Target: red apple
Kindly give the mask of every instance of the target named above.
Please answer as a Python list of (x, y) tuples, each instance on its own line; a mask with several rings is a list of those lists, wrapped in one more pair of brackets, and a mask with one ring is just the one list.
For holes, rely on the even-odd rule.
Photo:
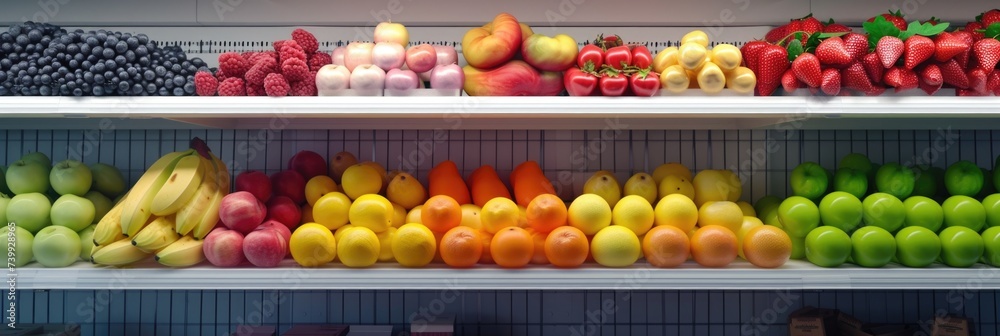
[(291, 231), (288, 227), (281, 223), (273, 220), (267, 220), (256, 228), (255, 231), (266, 230), (274, 230), (278, 232), (286, 241), (290, 241)]
[(521, 50), (524, 60), (529, 64), (542, 71), (563, 71), (576, 64), (576, 60), (579, 49), (576, 41), (571, 37), (564, 34), (560, 34), (553, 37), (549, 37), (542, 34), (534, 34), (527, 38), (522, 45)]
[(369, 90), (380, 90), (384, 89), (386, 75), (384, 70), (375, 65), (365, 64), (358, 67), (352, 71), (350, 79), (350, 89)]
[(532, 67), (523, 61), (514, 60), (492, 70), (480, 70), (471, 66), (464, 67), (465, 78), (464, 91), (471, 96), (528, 96), (537, 95), (539, 91), (540, 74)]
[(243, 191), (239, 191), (234, 193), (229, 194), (222, 199), (219, 210), (219, 218), (226, 227), (244, 234), (251, 232), (265, 220), (267, 207), (251, 193)]
[(236, 191), (245, 191), (250, 193), (255, 197), (262, 202), (266, 202), (271, 198), (272, 190), (271, 182), (267, 175), (262, 172), (253, 170), (248, 170), (237, 175), (235, 182), (235, 187)]
[(267, 220), (280, 223), (287, 227), (288, 230), (293, 230), (299, 226), (301, 219), (301, 211), (299, 205), (286, 196), (276, 196), (266, 203), (267, 209)]
[(343, 65), (330, 64), (322, 67), (316, 74), (316, 84), (319, 97), (320, 96), (328, 96), (333, 95), (333, 92), (340, 90), (348, 89), (349, 87), (351, 72)]
[(387, 72), (386, 77), (385, 88), (392, 90), (406, 90), (417, 89), (420, 85), (420, 81), (416, 73), (411, 70), (392, 69)]
[(466, 33), (462, 41), (463, 56), (470, 66), (482, 69), (489, 69), (500, 65), (510, 60), (519, 51), (522, 40), (522, 28), (515, 17), (506, 13), (501, 13), (495, 17), (493, 21), (482, 27), (473, 28)]
[(407, 29), (401, 23), (381, 22), (374, 29), (374, 43), (387, 42), (391, 42), (399, 45), (403, 47), (407, 46), (409, 42), (409, 35)]
[(327, 167), (326, 160), (319, 154), (313, 151), (303, 150), (291, 157), (288, 164), (288, 169), (297, 171), (307, 180), (320, 175), (327, 175)]
[(448, 46), (434, 45), (433, 48), (435, 49), (437, 56), (437, 65), (458, 64), (457, 50), (452, 46)]
[(404, 47), (394, 42), (380, 42), (375, 44), (372, 50), (372, 64), (373, 64), (385, 70), (398, 69), (402, 67), (406, 59), (406, 51)]
[(344, 63), (348, 70), (352, 72), (359, 66), (367, 64), (372, 64), (373, 61), (372, 56), (372, 50), (374, 47), (374, 43), (353, 42), (347, 45), (344, 57)]
[(271, 180), (274, 196), (285, 196), (291, 199), (297, 204), (301, 204), (305, 202), (305, 188), (306, 180), (301, 174), (293, 170), (287, 170), (276, 173), (271, 176)]
[(243, 252), (249, 262), (258, 267), (276, 267), (288, 254), (288, 240), (277, 230), (255, 230), (246, 235), (243, 242)]
[(220, 267), (234, 267), (243, 263), (246, 259), (243, 249), (244, 235), (236, 231), (221, 227), (217, 227), (204, 238), (203, 248), (203, 252), (206, 258), (212, 265)]
[(421, 44), (407, 49), (405, 63), (409, 69), (415, 72), (423, 72), (430, 71), (437, 63), (437, 53), (431, 44)]
[(336, 65), (345, 66), (345, 60), (346, 50), (347, 50), (346, 46), (341, 46), (336, 48), (331, 52), (332, 60), (331, 64)]
[(437, 65), (430, 73), (430, 84), (432, 89), (456, 89), (460, 90), (463, 88), (465, 80), (465, 75), (463, 69), (455, 63), (451, 64), (443, 65)]

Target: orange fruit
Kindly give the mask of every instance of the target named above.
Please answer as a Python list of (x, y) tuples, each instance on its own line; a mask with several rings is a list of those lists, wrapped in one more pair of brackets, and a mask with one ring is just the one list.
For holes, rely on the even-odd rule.
[(505, 184), (501, 180), (499, 176), (492, 166), (484, 165), (473, 172), (470, 176), (468, 182), (471, 192), (473, 203), (481, 207), (487, 202), (494, 198), (501, 197), (510, 199), (511, 195)]
[(453, 228), (459, 226), (462, 220), (462, 211), (458, 202), (449, 196), (439, 195), (430, 198), (424, 204), (421, 211), (421, 223), (433, 231), (440, 233), (444, 233)]
[(461, 204), (470, 204), (472, 203), (468, 188), (461, 176), (457, 174), (445, 173), (437, 177), (429, 179), (429, 195), (433, 196), (444, 195), (451, 197)]
[(576, 228), (568, 226), (561, 226), (550, 232), (546, 238), (544, 244), (545, 255), (551, 264), (558, 267), (578, 267), (587, 259), (590, 253), (590, 244), (583, 232)]
[(546, 255), (544, 246), (548, 233), (542, 233), (535, 231), (531, 229), (526, 229), (532, 236), (534, 244), (534, 253), (531, 262), (533, 264), (548, 264), (550, 263)]
[(482, 243), (482, 253), (478, 262), (481, 264), (491, 264), (495, 263), (491, 254), (490, 245), (494, 234), (479, 229), (479, 237)]
[(518, 227), (508, 227), (501, 230), (494, 235), (490, 244), (490, 251), (491, 256), (497, 265), (507, 268), (518, 268), (526, 266), (534, 258), (534, 241), (531, 235), (528, 231)]
[(698, 229), (690, 238), (692, 258), (699, 264), (708, 267), (725, 267), (737, 258), (737, 239), (735, 234), (728, 228), (716, 225), (709, 225)]
[(541, 169), (535, 161), (527, 161), (516, 167), (512, 172), (510, 180), (513, 188), (516, 201), (518, 205), (526, 206), (537, 196), (543, 194), (555, 194), (555, 189), (550, 180), (546, 177)]
[(440, 254), (444, 262), (450, 266), (464, 268), (474, 266), (481, 258), (483, 247), (482, 241), (477, 230), (463, 226), (459, 226), (450, 230), (443, 236), (439, 245)]
[(743, 240), (743, 251), (746, 258), (753, 265), (764, 268), (775, 268), (784, 265), (790, 258), (792, 251), (792, 242), (790, 237), (781, 229), (771, 226), (766, 226), (762, 225), (754, 228), (747, 232)]
[(550, 194), (543, 194), (534, 198), (528, 205), (526, 209), (527, 225), (536, 232), (547, 233), (567, 224), (567, 206), (558, 196)]
[(536, 161), (525, 161), (514, 168), (510, 174), (509, 181), (513, 184), (515, 180), (517, 180), (522, 172), (529, 171), (533, 174), (538, 173), (540, 174), (542, 171), (539, 165)]
[(441, 162), (431, 169), (428, 174), (428, 178), (431, 179), (435, 178), (439, 176), (447, 174), (460, 175), (460, 171), (454, 161), (449, 160)]
[(642, 241), (642, 249), (644, 257), (652, 266), (665, 268), (678, 266), (684, 263), (688, 258), (690, 254), (690, 242), (687, 234), (676, 226), (662, 225), (653, 228), (646, 233)]

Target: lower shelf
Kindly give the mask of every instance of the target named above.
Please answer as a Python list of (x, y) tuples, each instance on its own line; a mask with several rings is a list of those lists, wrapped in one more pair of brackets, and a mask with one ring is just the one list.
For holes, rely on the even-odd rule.
[(821, 268), (803, 261), (791, 261), (779, 269), (761, 269), (742, 261), (735, 262), (728, 267), (715, 269), (701, 267), (691, 262), (674, 269), (658, 269), (642, 262), (627, 268), (584, 267), (576, 269), (559, 269), (543, 266), (512, 270), (486, 266), (469, 269), (451, 269), (440, 265), (417, 269), (408, 269), (386, 264), (364, 269), (349, 269), (342, 266), (308, 269), (299, 267), (290, 259), (279, 267), (270, 269), (254, 268), (233, 268), (229, 269), (201, 266), (185, 269), (170, 269), (154, 264), (137, 265), (129, 268), (104, 268), (81, 262), (66, 268), (49, 269), (30, 264), (8, 275), (8, 279), (15, 277), (16, 289), (163, 290), (252, 290), (256, 289), (305, 290), (344, 289), (371, 290), (411, 290), (415, 289), (470, 290), (494, 289), (499, 290), (746, 290), (827, 289), (948, 289), (961, 290), (1000, 289), (1000, 269), (982, 265), (961, 269), (937, 265), (922, 269), (889, 266), (877, 269), (844, 266), (837, 268)]

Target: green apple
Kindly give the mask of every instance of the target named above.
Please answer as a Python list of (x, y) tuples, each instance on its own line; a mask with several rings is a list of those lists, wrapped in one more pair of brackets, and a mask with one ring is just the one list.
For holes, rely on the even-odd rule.
[(818, 266), (825, 267), (836, 267), (842, 265), (851, 256), (852, 244), (851, 238), (843, 231), (835, 227), (829, 226), (823, 226), (812, 230), (807, 236), (805, 240), (805, 254), (808, 261)]
[(841, 191), (836, 191), (824, 196), (819, 205), (820, 218), (823, 225), (836, 227), (846, 232), (853, 232), (862, 221), (863, 215), (863, 209), (862, 202), (856, 197), (849, 193)]
[(904, 199), (910, 196), (913, 191), (916, 179), (916, 175), (913, 169), (899, 165), (898, 163), (887, 163), (878, 169), (875, 179), (877, 190), (894, 196), (900, 199)]
[(90, 190), (93, 179), (90, 168), (82, 162), (74, 160), (66, 160), (58, 163), (52, 167), (49, 177), (51, 187), (60, 195), (65, 195), (70, 194), (78, 196), (82, 196)]
[(19, 160), (36, 162), (45, 166), (51, 166), (52, 162), (50, 158), (45, 154), (40, 152), (32, 152), (23, 155)]
[(987, 227), (995, 227), (1000, 226), (1000, 193), (996, 193), (985, 197), (982, 202), (982, 204), (986, 212), (986, 223)]
[(977, 200), (968, 196), (956, 195), (948, 198), (942, 204), (944, 215), (944, 223), (945, 227), (962, 226), (972, 229), (977, 232), (981, 231), (984, 227), (986, 223), (986, 210), (983, 204)]
[(906, 212), (904, 205), (897, 197), (887, 193), (875, 193), (865, 198), (863, 202), (863, 220), (866, 225), (877, 226), (882, 228), (890, 232), (896, 232), (902, 225), (905, 220)]
[(92, 189), (102, 193), (110, 199), (112, 199), (124, 193), (128, 185), (123, 175), (119, 169), (110, 165), (101, 163), (97, 163), (90, 166), (93, 178)]
[(7, 219), (7, 215), (6, 213), (8, 204), (10, 203), (11, 199), (5, 194), (0, 193), (0, 223), (6, 225), (9, 223)]
[(33, 253), (32, 249), (34, 237), (30, 232), (20, 227), (16, 227), (14, 235), (14, 256), (15, 260), (14, 263), (16, 267), (24, 266), (33, 260)]
[(954, 163), (948, 167), (945, 173), (944, 180), (945, 186), (950, 195), (955, 195), (974, 196), (978, 194), (983, 186), (984, 178), (982, 170), (971, 161), (963, 160)]
[(914, 188), (911, 196), (919, 196), (932, 197), (938, 194), (938, 180), (942, 178), (938, 176), (935, 170), (927, 166), (918, 166), (916, 170), (917, 177), (914, 184)]
[(83, 230), (78, 233), (80, 240), (81, 245), (80, 258), (82, 260), (89, 261), (91, 260), (90, 256), (93, 248), (95, 246), (93, 238), (94, 233), (96, 228), (96, 224), (89, 226)]
[(790, 186), (794, 195), (803, 197), (813, 200), (817, 200), (824, 195), (827, 190), (829, 182), (828, 172), (821, 166), (817, 163), (813, 162), (804, 162), (793, 169), (790, 175)]
[(49, 199), (44, 195), (40, 193), (30, 193), (17, 195), (11, 199), (7, 207), (7, 220), (24, 229), (33, 234), (37, 234), (41, 229), (50, 225), (50, 213), (51, 205)]
[(897, 261), (904, 266), (913, 267), (925, 267), (931, 264), (938, 259), (941, 251), (941, 240), (938, 235), (926, 228), (918, 226), (912, 226), (901, 229), (895, 236), (897, 249), (896, 256)]
[(92, 190), (83, 196), (92, 203), (94, 207), (95, 211), (94, 219), (93, 223), (99, 222), (110, 210), (114, 205), (111, 200), (98, 191)]
[(993, 172), (984, 168), (980, 168), (982, 171), (984, 178), (984, 183), (982, 188), (976, 196), (977, 199), (982, 199), (991, 194), (997, 193), (997, 190), (991, 181), (995, 178), (993, 176)]
[(911, 196), (903, 202), (905, 210), (905, 217), (903, 227), (918, 226), (927, 228), (934, 232), (940, 231), (944, 218), (943, 210), (940, 204), (936, 201), (930, 198), (922, 196)]
[(944, 264), (953, 267), (969, 267), (977, 263), (983, 255), (984, 251), (984, 242), (980, 234), (966, 227), (957, 226), (945, 228), (939, 235), (942, 247), (941, 258)]
[(51, 212), (50, 217), (53, 225), (69, 227), (75, 232), (81, 231), (94, 222), (95, 214), (95, 208), (92, 202), (85, 198), (70, 194), (62, 196), (53, 203), (50, 210)]
[(0, 194), (12, 195), (13, 193), (8, 189), (5, 176), (6, 174), (6, 167), (2, 165), (0, 165)]
[(859, 229), (851, 235), (852, 247), (852, 258), (854, 263), (860, 266), (867, 267), (881, 267), (889, 263), (896, 253), (896, 243), (895, 239), (891, 233), (879, 227), (871, 226), (867, 226)]
[(19, 160), (6, 169), (5, 177), (9, 188), (14, 194), (39, 193), (43, 193), (47, 191), (49, 187), (49, 173), (50, 167), (33, 161)]
[(819, 225), (820, 221), (819, 209), (813, 201), (801, 196), (793, 196), (784, 200), (780, 205), (777, 212), (778, 218), (784, 230), (792, 237), (804, 237)]
[(761, 219), (764, 224), (767, 225), (774, 226), (780, 229), (784, 230), (784, 226), (782, 225), (779, 217), (778, 216), (778, 212), (779, 211), (775, 210), (770, 212), (766, 218)]
[(849, 193), (860, 199), (866, 195), (868, 188), (868, 178), (866, 174), (859, 170), (851, 168), (841, 168), (834, 174), (833, 181), (833, 189), (836, 191), (841, 191)]
[(984, 241), (984, 252), (982, 261), (987, 264), (996, 267), (1000, 267), (1000, 227), (991, 227), (984, 231), (981, 236)]
[(63, 267), (71, 265), (79, 259), (81, 248), (80, 237), (76, 232), (66, 227), (60, 226), (49, 226), (38, 232), (35, 236), (32, 249), (35, 259), (44, 266), (49, 267)]
[(757, 202), (753, 205), (755, 212), (759, 218), (763, 219), (768, 217), (772, 213), (776, 213), (777, 209), (781, 203), (782, 199), (776, 196), (772, 195), (767, 195), (757, 200)]
[(858, 153), (850, 153), (842, 158), (837, 168), (850, 168), (859, 171), (864, 174), (868, 175), (874, 172), (874, 167), (872, 163), (866, 155)]

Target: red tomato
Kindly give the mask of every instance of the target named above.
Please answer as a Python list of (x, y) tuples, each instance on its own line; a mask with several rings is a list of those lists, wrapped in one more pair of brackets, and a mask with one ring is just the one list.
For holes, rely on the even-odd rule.
[(650, 67), (653, 59), (651, 53), (647, 47), (643, 45), (639, 45), (634, 47), (631, 51), (632, 65), (641, 69), (645, 69)]
[(564, 86), (570, 96), (591, 96), (595, 91), (599, 81), (598, 77), (592, 74), (583, 71), (578, 68), (570, 68), (564, 75)]
[(601, 94), (605, 96), (622, 96), (629, 87), (629, 82), (626, 76), (619, 74), (604, 74), (600, 79), (599, 85)]
[(626, 46), (619, 46), (608, 49), (605, 53), (604, 64), (605, 64), (617, 70), (622, 70), (626, 66), (632, 65), (632, 54), (630, 49)]
[(630, 88), (634, 95), (639, 96), (652, 96), (657, 94), (660, 88), (660, 81), (658, 75), (654, 72), (649, 72), (645, 74), (635, 74), (630, 77)]
[[(604, 52), (600, 47), (592, 44), (587, 44), (578, 52), (577, 64), (580, 69), (587, 69), (591, 71), (598, 71), (603, 64)], [(592, 68), (588, 68), (587, 63), (589, 62), (593, 64)]]

